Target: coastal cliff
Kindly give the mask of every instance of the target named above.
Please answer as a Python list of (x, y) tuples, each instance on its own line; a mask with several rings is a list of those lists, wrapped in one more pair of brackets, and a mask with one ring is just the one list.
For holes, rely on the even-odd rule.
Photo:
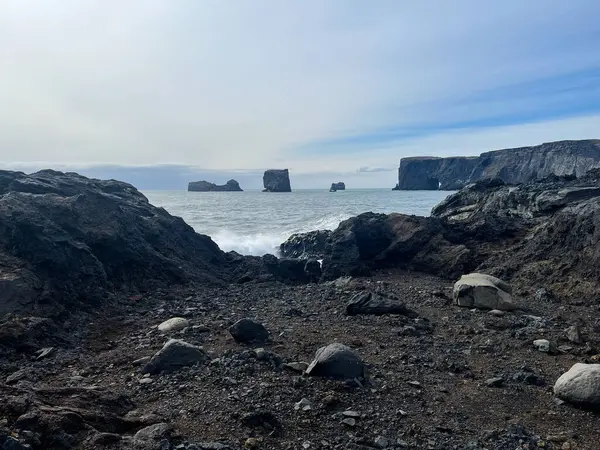
[(419, 157), (403, 158), (400, 163), (397, 190), (457, 190), (469, 184), (483, 179), (498, 178), (509, 184), (523, 183), (553, 175), (573, 175), (579, 177), (591, 169), (600, 167), (600, 140), (580, 140), (578, 141), (562, 141), (546, 143), (536, 146), (499, 150), (482, 153), (479, 157), (451, 157), (447, 158), (427, 157)]
[(225, 185), (219, 185), (206, 181), (202, 181), (190, 182), (188, 185), (188, 191), (201, 192), (241, 192), (243, 191), (240, 186), (236, 180), (233, 179), (228, 181)]

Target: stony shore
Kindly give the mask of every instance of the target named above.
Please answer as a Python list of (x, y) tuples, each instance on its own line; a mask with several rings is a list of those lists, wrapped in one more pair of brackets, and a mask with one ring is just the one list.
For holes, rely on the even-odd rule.
[[(326, 238), (312, 256), (324, 256), (322, 276), (308, 261), (245, 257), (221, 252), (209, 238), (194, 233), (185, 223), (152, 206), (129, 185), (93, 181), (50, 171), (37, 176), (3, 173), (1, 179), (2, 272), (5, 285), (0, 326), (0, 392), (0, 448), (15, 449), (326, 449), (592, 449), (597, 448), (598, 413), (555, 398), (553, 383), (575, 363), (600, 363), (600, 324), (594, 268), (596, 250), (584, 244), (576, 256), (565, 253), (578, 242), (548, 239), (568, 224), (595, 224), (594, 180), (551, 180), (543, 188), (490, 186), (465, 191), (432, 220), (369, 217), (377, 232), (366, 235), (346, 223)], [(451, 292), (462, 266), (464, 273), (486, 266), (512, 284), (516, 311), (493, 311), (458, 307)], [(341, 342), (364, 362), (363, 376), (337, 380), (303, 373), (321, 346)], [(356, 314), (346, 307), (359, 293), (373, 293), (405, 307), (400, 314)], [(168, 370), (149, 370), (149, 360), (172, 338), (191, 345), (172, 359)], [(230, 327), (245, 317), (264, 325), (269, 338), (254, 330), (255, 342), (245, 343)], [(591, 226), (579, 228), (579, 241), (587, 244), (597, 231)], [(493, 214), (485, 205), (511, 205), (512, 215)], [(526, 267), (516, 265), (520, 251), (531, 256)], [(506, 258), (491, 266), (503, 246)], [(568, 295), (570, 287), (581, 283), (577, 295)], [(378, 242), (365, 254), (364, 242)], [(554, 263), (552, 274), (538, 270)], [(547, 339), (548, 349), (533, 343)], [(448, 271), (435, 270), (445, 261)], [(542, 249), (537, 253), (530, 250), (533, 243)], [(580, 213), (567, 215), (566, 206)], [(310, 250), (310, 238), (301, 247)]]

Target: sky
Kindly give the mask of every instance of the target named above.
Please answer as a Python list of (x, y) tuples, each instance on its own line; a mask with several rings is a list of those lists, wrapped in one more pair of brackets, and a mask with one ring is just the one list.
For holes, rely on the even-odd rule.
[(123, 179), (142, 189), (185, 189), (188, 181), (202, 179), (222, 183), (234, 177), (247, 189), (260, 189), (265, 168), (289, 168), (293, 188), (325, 187), (343, 179), (349, 187), (391, 187), (396, 183), (398, 163), (401, 157), (474, 155), (494, 149), (534, 145), (555, 140), (600, 138), (600, 2), (596, 0), (453, 0), (400, 1), (396, 0), (127, 0), (120, 2), (93, 0), (1, 0), (0, 9), (0, 168), (30, 172), (43, 168), (77, 171), (91, 176)]

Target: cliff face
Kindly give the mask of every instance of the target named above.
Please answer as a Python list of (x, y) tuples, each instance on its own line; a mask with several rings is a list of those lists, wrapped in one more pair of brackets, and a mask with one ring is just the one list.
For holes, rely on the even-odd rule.
[(290, 182), (289, 173), (288, 169), (278, 170), (280, 169), (273, 169), (265, 171), (263, 178), (263, 182), (264, 188), (263, 192), (291, 192), (291, 187)]
[(217, 185), (213, 183), (206, 181), (202, 181), (190, 182), (188, 185), (188, 191), (202, 192), (206, 192), (227, 191), (239, 192), (243, 191), (237, 181), (233, 179), (228, 181), (225, 185)]
[(510, 184), (523, 183), (547, 177), (552, 174), (581, 176), (591, 169), (600, 167), (600, 140), (583, 140), (579, 141), (562, 141), (547, 143), (537, 146), (499, 150), (483, 153), (478, 157), (454, 157), (446, 158), (424, 157), (403, 158), (400, 163), (398, 189), (403, 190), (456, 190), (479, 180), (489, 178), (499, 178)]

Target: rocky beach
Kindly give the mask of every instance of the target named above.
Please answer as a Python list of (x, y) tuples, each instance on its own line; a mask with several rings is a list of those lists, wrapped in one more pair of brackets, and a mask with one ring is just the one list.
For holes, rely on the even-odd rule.
[[(0, 171), (0, 256), (1, 260), (0, 321), (0, 449), (375, 449), (596, 449), (600, 403), (599, 237), (600, 203), (600, 171), (591, 171), (581, 177), (555, 176), (513, 186), (492, 178), (468, 185), (434, 208), (431, 217), (365, 213), (342, 222), (337, 229), (295, 235), (282, 244), (279, 256), (252, 257), (223, 251), (209, 237), (197, 233), (181, 219), (155, 207), (131, 185), (47, 170), (30, 175)], [(283, 188), (264, 186), (272, 191), (289, 190), (289, 177)]]

